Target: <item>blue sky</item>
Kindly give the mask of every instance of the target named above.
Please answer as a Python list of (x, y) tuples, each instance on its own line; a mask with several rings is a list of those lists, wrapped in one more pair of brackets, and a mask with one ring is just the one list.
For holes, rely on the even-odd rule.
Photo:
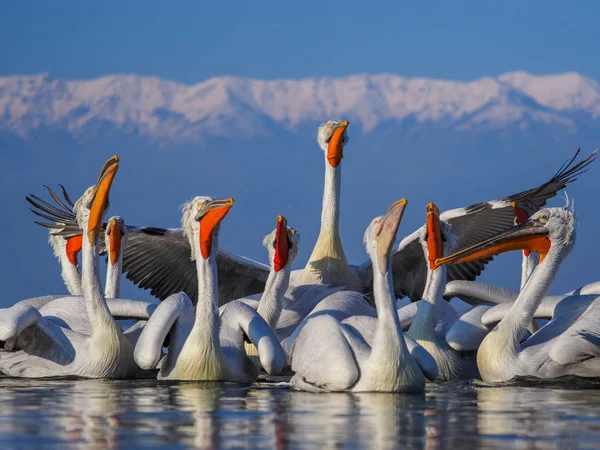
[(573, 2), (545, 1), (507, 1), (497, 2), (455, 1), (369, 2), (348, 0), (336, 2), (229, 1), (225, 2), (181, 1), (177, 2), (139, 1), (23, 1), (2, 1), (0, 8), (0, 75), (37, 73), (48, 71), (55, 76), (66, 78), (90, 78), (112, 73), (135, 73), (194, 83), (216, 75), (232, 75), (262, 78), (337, 76), (367, 72), (372, 73), (389, 72), (409, 76), (422, 76), (466, 80), (516, 70), (525, 70), (536, 74), (576, 71), (600, 80), (600, 1), (586, 0)]

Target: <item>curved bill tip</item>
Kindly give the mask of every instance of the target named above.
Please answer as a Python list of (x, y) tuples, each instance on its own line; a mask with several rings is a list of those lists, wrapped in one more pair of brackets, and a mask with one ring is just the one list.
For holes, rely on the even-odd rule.
[(437, 205), (432, 202), (430, 202), (426, 207), (426, 213), (429, 214), (435, 214), (439, 216), (440, 212), (438, 207), (437, 206)]
[(379, 227), (381, 227), (377, 236), (377, 256), (379, 268), (382, 274), (386, 273), (392, 246), (395, 240), (396, 234), (403, 216), (404, 210), (407, 204), (407, 200), (403, 197), (402, 199), (394, 203), (383, 218)]

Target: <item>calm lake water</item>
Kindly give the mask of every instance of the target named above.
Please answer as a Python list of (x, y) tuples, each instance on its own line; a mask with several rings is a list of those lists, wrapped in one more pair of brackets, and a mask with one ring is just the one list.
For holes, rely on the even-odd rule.
[(428, 385), (426, 395), (366, 394), (311, 394), (291, 391), (287, 382), (262, 382), (247, 386), (230, 383), (82, 380), (29, 380), (0, 378), (0, 448), (33, 448), (47, 446), (62, 448), (134, 448), (144, 446), (179, 448), (191, 447), (208, 448), (428, 448), (500, 448), (547, 449), (600, 448), (600, 383), (571, 380), (551, 384), (522, 381), (513, 385), (487, 386), (480, 382), (455, 382)]

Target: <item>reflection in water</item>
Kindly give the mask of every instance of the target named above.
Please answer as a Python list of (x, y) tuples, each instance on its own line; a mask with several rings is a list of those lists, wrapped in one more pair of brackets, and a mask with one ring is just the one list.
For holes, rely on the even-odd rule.
[(0, 384), (0, 446), (36, 447), (41, 446), (96, 448), (134, 448), (142, 445), (207, 448), (365, 448), (380, 449), (403, 448), (520, 448), (524, 449), (594, 447), (600, 446), (600, 389), (580, 389), (568, 384), (540, 386), (522, 383), (510, 386), (487, 386), (480, 383), (458, 382), (428, 385), (427, 395), (361, 394), (314, 394), (290, 391), (286, 384), (260, 383), (250, 386), (227, 383), (184, 383), (151, 381), (65, 380), (14, 380), (2, 378)]

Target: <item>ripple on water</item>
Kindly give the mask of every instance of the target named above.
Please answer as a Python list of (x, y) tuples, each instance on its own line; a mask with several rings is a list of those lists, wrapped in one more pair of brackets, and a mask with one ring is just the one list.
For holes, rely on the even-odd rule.
[(264, 379), (253, 385), (240, 385), (232, 383), (87, 380), (19, 380), (0, 378), (0, 448), (39, 446), (101, 448), (152, 446), (215, 448), (433, 448), (600, 448), (600, 382), (596, 380), (564, 379), (556, 382), (522, 379), (509, 383), (490, 385), (480, 382), (455, 381), (428, 385), (426, 395), (374, 394), (315, 394), (290, 391), (287, 378)]

